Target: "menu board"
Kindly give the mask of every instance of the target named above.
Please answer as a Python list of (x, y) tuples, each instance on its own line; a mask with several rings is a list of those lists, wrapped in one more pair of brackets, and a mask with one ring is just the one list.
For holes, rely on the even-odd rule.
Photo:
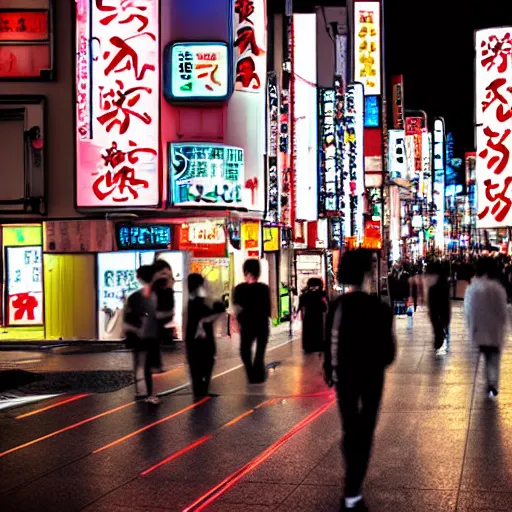
[(29, 246), (25, 247), (6, 247), (7, 269), (8, 325), (12, 326), (19, 325), (43, 325), (43, 291), (42, 248), (38, 246)]
[(117, 245), (119, 250), (168, 248), (171, 243), (171, 225), (118, 225), (116, 228)]

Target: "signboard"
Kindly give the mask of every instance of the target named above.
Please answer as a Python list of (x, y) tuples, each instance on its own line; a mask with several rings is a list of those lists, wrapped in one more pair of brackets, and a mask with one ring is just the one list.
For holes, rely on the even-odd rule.
[(512, 166), (510, 160), (510, 154), (512, 150), (512, 132), (510, 120), (512, 116), (512, 27), (502, 27), (477, 31), (475, 40), (476, 48), (476, 60), (475, 69), (476, 86), (475, 107), (477, 131), (476, 140), (477, 150), (476, 173), (478, 205), (477, 227), (482, 228), (512, 227)]
[(434, 169), (433, 200), (436, 207), (436, 213), (435, 218), (436, 222), (435, 237), (435, 243), (437, 248), (443, 250), (445, 241), (444, 232), (445, 210), (445, 127), (443, 119), (439, 118), (434, 120), (433, 143), (433, 165)]
[(354, 81), (363, 83), (365, 95), (381, 95), (381, 38), (380, 15), (380, 2), (376, 1), (354, 1), (354, 50), (355, 54), (354, 59)]
[(275, 227), (263, 227), (264, 247), (264, 252), (275, 252), (280, 250), (281, 243), (280, 236), (280, 232), (279, 228)]
[(116, 225), (116, 240), (118, 250), (131, 250), (138, 249), (142, 250), (149, 249), (168, 249), (171, 243), (171, 225), (138, 224), (136, 225)]
[(24, 247), (6, 247), (7, 271), (7, 290), (8, 304), (7, 321), (9, 326), (24, 325), (43, 325), (43, 285), (42, 252), (41, 246), (28, 246)]
[(242, 248), (245, 252), (247, 257), (259, 258), (260, 252), (260, 226), (259, 222), (243, 222), (241, 228), (241, 232)]
[(158, 0), (146, 0), (143, 8), (136, 2), (123, 3), (80, 0), (77, 4), (77, 66), (76, 85), (78, 93), (76, 110), (77, 122), (77, 206), (101, 208), (136, 207), (158, 206), (160, 198), (158, 159), (159, 137), (159, 22), (158, 18), (159, 4)]
[(235, 0), (234, 5), (235, 15), (234, 19), (235, 39), (234, 43), (236, 68), (235, 87), (236, 91), (253, 92), (264, 92), (266, 71), (266, 0)]
[(422, 125), (423, 119), (420, 117), (406, 117), (406, 135), (414, 137), (414, 168), (416, 173), (421, 172), (422, 168)]
[(367, 249), (375, 249), (380, 250), (382, 247), (381, 220), (369, 220), (365, 222), (364, 231), (364, 236), (363, 247)]
[(53, 253), (75, 253), (108, 252), (114, 250), (114, 242), (112, 222), (104, 220), (80, 220), (53, 221), (44, 222), (44, 252)]
[(169, 143), (169, 156), (170, 202), (175, 206), (192, 206), (239, 207), (243, 206), (242, 195), (242, 189), (244, 185), (244, 149), (228, 146), (203, 143)]
[(392, 76), (393, 104), (393, 128), (400, 130), (404, 130), (405, 126), (404, 117), (405, 117), (404, 96), (404, 84), (402, 75)]
[(226, 235), (223, 222), (206, 220), (196, 222), (184, 223), (178, 226), (178, 249), (186, 251), (191, 251), (194, 257), (226, 257)]
[(388, 164), (388, 168), (391, 179), (407, 179), (407, 163), (406, 159), (405, 136), (404, 130), (388, 130), (388, 145), (389, 149), (388, 156), (389, 159)]
[(227, 43), (209, 42), (176, 42), (166, 48), (164, 66), (164, 93), (167, 99), (181, 101), (206, 101), (210, 100), (219, 101), (227, 100), (231, 92), (230, 58)]
[(365, 96), (365, 119), (364, 124), (365, 128), (377, 128), (380, 126), (379, 97), (377, 96)]
[(277, 80), (277, 76), (275, 72), (269, 72), (267, 80), (267, 206), (266, 211), (267, 215), (266, 220), (270, 223), (280, 223), (280, 178), (278, 168), (279, 121), (279, 94)]

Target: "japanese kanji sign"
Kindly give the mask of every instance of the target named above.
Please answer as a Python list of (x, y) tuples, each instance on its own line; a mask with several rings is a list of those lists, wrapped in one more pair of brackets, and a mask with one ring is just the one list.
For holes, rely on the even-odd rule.
[(229, 71), (228, 45), (224, 43), (201, 43), (181, 42), (173, 44), (167, 56), (165, 63), (166, 84), (165, 89), (166, 97), (172, 100), (214, 100), (219, 101), (227, 99), (230, 91), (229, 82), (231, 78)]
[(380, 1), (356, 1), (354, 4), (354, 32), (355, 72), (355, 81), (363, 83), (365, 92), (365, 95), (381, 95), (381, 48), (380, 5)]
[(148, 224), (137, 224), (133, 225), (120, 225), (116, 226), (116, 236), (117, 246), (119, 250), (128, 250), (163, 249), (168, 249), (171, 243), (171, 225), (167, 224), (160, 225)]
[(266, 0), (235, 0), (234, 4), (235, 56), (235, 89), (248, 92), (265, 92), (266, 61), (265, 57), (266, 45)]
[(477, 128), (477, 154), (476, 171), (478, 206), (477, 224), (478, 228), (492, 228), (512, 226), (512, 162), (510, 158), (512, 147), (512, 27), (504, 27), (476, 31), (476, 103), (475, 107)]
[(213, 206), (238, 207), (242, 206), (242, 190), (244, 186), (244, 151), (240, 148), (213, 144), (191, 143), (170, 144), (169, 155), (169, 172), (171, 200), (174, 206), (196, 206), (200, 207)]
[(77, 203), (78, 207), (132, 207), (157, 206), (160, 198), (159, 189), (158, 154), (159, 140), (159, 63), (158, 20), (159, 2), (155, 0), (81, 0), (77, 5)]
[(388, 135), (388, 145), (389, 149), (388, 156), (388, 169), (391, 179), (407, 179), (407, 164), (405, 144), (405, 130), (389, 130)]

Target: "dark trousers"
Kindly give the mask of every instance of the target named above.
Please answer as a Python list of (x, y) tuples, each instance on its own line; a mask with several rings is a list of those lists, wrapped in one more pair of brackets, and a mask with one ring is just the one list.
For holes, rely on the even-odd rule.
[[(244, 365), (248, 380), (252, 383), (263, 382), (266, 376), (265, 359), (265, 353), (268, 342), (269, 332), (268, 326), (258, 327), (247, 325), (240, 326), (241, 346), (240, 348), (241, 358)], [(254, 360), (252, 356), (252, 347), (255, 340), (256, 342), (256, 348)]]
[(143, 373), (146, 389), (147, 396), (152, 396), (153, 390), (153, 384), (151, 366), (153, 354), (153, 350), (134, 350), (133, 354), (134, 366), (134, 370), (136, 393), (141, 395), (144, 394), (141, 390), (140, 385), (142, 380), (141, 373)]
[(194, 397), (202, 397), (207, 396), (208, 392), (214, 365), (214, 355), (212, 351), (189, 350), (187, 354), (191, 377)]
[(431, 315), (431, 320), (434, 332), (434, 348), (437, 350), (442, 347), (447, 336), (448, 330), (448, 326), (446, 321), (441, 317), (437, 315)]
[(362, 486), (367, 470), (371, 454), (374, 432), (376, 425), (383, 390), (384, 378), (383, 374), (357, 383), (352, 379), (342, 379), (337, 384), (337, 392), (339, 409), (341, 417), (343, 430), (342, 451), (345, 462), (346, 473), (344, 497), (354, 497), (361, 494)]

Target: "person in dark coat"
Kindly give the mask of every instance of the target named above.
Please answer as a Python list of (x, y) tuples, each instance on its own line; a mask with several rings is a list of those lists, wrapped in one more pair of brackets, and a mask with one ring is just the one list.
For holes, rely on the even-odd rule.
[(324, 337), (324, 315), (327, 310), (326, 296), (323, 287), (322, 279), (317, 278), (310, 278), (306, 289), (299, 299), (299, 308), (302, 318), (302, 346), (305, 353), (319, 352), (323, 351)]
[(366, 292), (371, 283), (372, 261), (372, 252), (365, 250), (355, 250), (345, 252), (340, 262), (339, 277), (341, 284), (349, 287), (349, 291), (338, 298), (330, 305), (326, 323), (326, 342), (324, 358), (324, 374), (327, 384), (336, 388), (343, 431), (342, 451), (345, 461), (346, 470), (343, 505), (341, 510), (360, 512), (368, 510), (362, 498), (362, 488), (370, 459), (375, 429), (383, 391), (386, 367), (394, 361), (395, 353), (394, 321), (392, 309), (377, 297)]
[(186, 315), (186, 324), (185, 339), (187, 359), (189, 365), (192, 383), (193, 394), (196, 399), (207, 396), (214, 364), (216, 349), (214, 333), (214, 322), (226, 311), (223, 302), (215, 302), (211, 308), (206, 299), (206, 292), (204, 278), (199, 274), (193, 273), (188, 276), (188, 287), (189, 297)]
[(440, 356), (444, 350), (443, 345), (447, 339), (451, 316), (450, 285), (448, 281), (446, 272), (442, 264), (438, 263), (433, 263), (429, 270), (429, 274), (435, 278), (434, 282), (430, 287), (428, 293), (428, 301), (429, 313), (434, 333), (434, 347)]

